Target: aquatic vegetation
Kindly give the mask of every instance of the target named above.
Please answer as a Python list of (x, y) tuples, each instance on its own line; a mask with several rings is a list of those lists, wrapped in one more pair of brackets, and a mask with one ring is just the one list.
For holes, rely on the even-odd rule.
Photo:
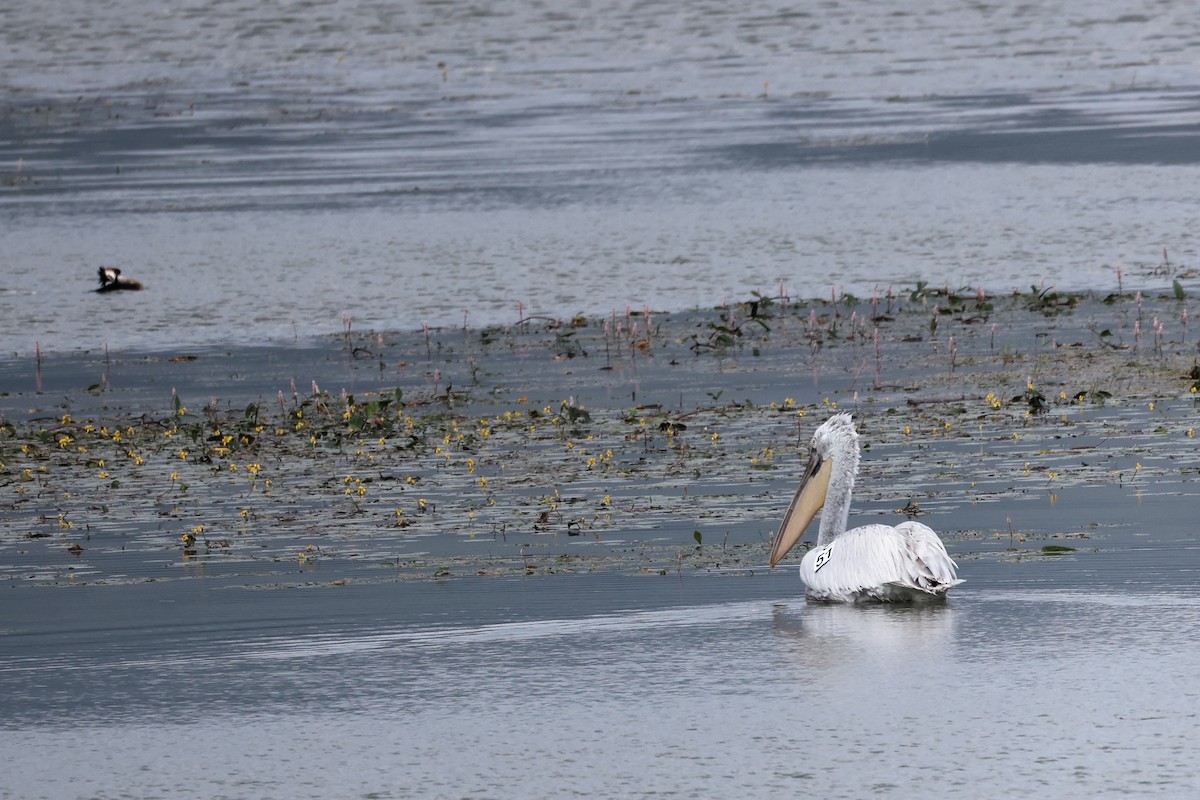
[[(692, 334), (690, 348), (694, 351), (699, 351), (703, 349), (716, 350), (728, 348), (740, 343), (743, 337), (747, 335), (751, 323), (757, 325), (762, 332), (769, 332), (770, 328), (762, 318), (754, 315), (744, 320), (738, 320), (731, 314), (724, 320), (706, 322), (708, 333), (706, 337), (696, 334)], [(758, 306), (754, 306), (755, 314)]]
[[(891, 494), (864, 494), (864, 506), (882, 513), (929, 514), (1000, 499), (1054, 503), (1082, 486), (1141, 486), (1170, 470), (1195, 439), (1200, 375), (1192, 349), (1165, 336), (1154, 354), (1098, 346), (1089, 326), (1130, 331), (1134, 315), (1162, 319), (1161, 297), (1109, 307), (1095, 300), (1077, 317), (1069, 309), (1025, 328), (1007, 322), (1025, 310), (1026, 296), (984, 301), (979, 293), (920, 289), (914, 294), (801, 302), (757, 296), (757, 310), (744, 305), (676, 317), (639, 312), (567, 328), (578, 347), (575, 359), (561, 359), (564, 326), (518, 325), (493, 330), (485, 337), (423, 328), (408, 338), (347, 330), (333, 339), (355, 391), (271, 389), (255, 397), (185, 402), (185, 393), (172, 391), (160, 407), (121, 408), (112, 389), (87, 412), (83, 403), (0, 423), (0, 484), (10, 501), (0, 509), (0, 548), (43, 539), (91, 564), (169, 552), (162, 564), (216, 565), (251, 582), (274, 570), (316, 571), (337, 579), (519, 574), (612, 568), (660, 570), (759, 563), (797, 468), (798, 447), (813, 419), (847, 407), (872, 431), (872, 465)], [(1097, 448), (1092, 441), (1141, 441), (1159, 437), (1128, 461)], [(384, 372), (351, 356), (363, 338), (388, 367)], [(981, 301), (1003, 306), (990, 327), (972, 324)], [(939, 313), (936, 339), (928, 331), (933, 303), (953, 313)], [(710, 541), (723, 536), (721, 552), (689, 538), (695, 530)], [(713, 336), (731, 338), (722, 347), (692, 346)]]
[(1032, 286), (1026, 301), (1026, 305), (1029, 310), (1039, 312), (1046, 315), (1053, 315), (1062, 313), (1078, 304), (1081, 298), (1077, 295), (1068, 293), (1061, 293), (1052, 287), (1039, 290), (1037, 286)]
[(1028, 413), (1033, 414), (1043, 414), (1050, 408), (1043, 394), (1035, 388), (1031, 380), (1027, 382), (1025, 390), (1022, 394), (1013, 397), (1011, 402), (1019, 404), (1024, 404), (1028, 406)]

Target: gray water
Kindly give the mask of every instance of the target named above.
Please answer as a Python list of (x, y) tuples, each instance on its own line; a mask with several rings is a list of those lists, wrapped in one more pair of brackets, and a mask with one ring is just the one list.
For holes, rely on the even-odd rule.
[[(8, 270), (0, 295), (0, 351), (153, 348), (294, 339), (332, 331), (514, 322), (523, 314), (606, 314), (626, 308), (677, 311), (783, 290), (796, 297), (865, 294), (919, 281), (1000, 292), (1037, 285), (1104, 290), (1153, 282), (1178, 269), (1194, 262), (1197, 90), (1194, 67), (1200, 25), (1188, 3), (1161, 2), (1133, 13), (1117, 2), (1031, 5), (828, 3), (808, 9), (775, 4), (655, 3), (420, 3), (163, 3), (56, 3), (50, 11), (17, 3), (0, 10), (0, 246)], [(134, 297), (88, 296), (99, 264), (116, 264), (151, 288)]]
[(123, 603), (141, 607), (141, 623), (80, 610), (73, 591), (44, 593), (41, 624), (10, 630), (1, 678), (5, 699), (3, 797), (478, 797), (647, 796), (1010, 797), (1188, 796), (1199, 780), (1192, 744), (1197, 731), (1196, 649), (1187, 645), (1200, 634), (1194, 568), (1181, 568), (1154, 546), (1033, 565), (970, 562), (971, 583), (945, 607), (869, 608), (809, 606), (797, 598), (795, 574), (648, 578), (608, 575), (364, 587), (341, 592), (260, 593), (251, 604), (199, 587), (167, 597), (153, 586), (103, 590), (106, 613)]
[[(26, 363), (32, 351), (157, 350), (297, 341), (338, 330), (514, 322), (520, 315), (691, 309), (783, 289), (792, 296), (867, 295), (921, 280), (998, 292), (1038, 285), (1107, 291), (1179, 280), (1194, 291), (1198, 21), (1191, 4), (1050, 3), (1037, 5), (830, 3), (815, 6), (643, 3), (158, 3), (115, 1), (0, 6), (0, 246), (7, 274), (0, 291), (0, 355)], [(241, 797), (881, 796), (1190, 796), (1196, 788), (1196, 552), (1186, 451), (1151, 482), (1093, 503), (1038, 504), (1036, 528), (1049, 535), (1073, 531), (1112, 508), (1114, 535), (1058, 559), (1007, 560), (952, 542), (966, 580), (943, 609), (806, 606), (794, 573), (598, 574), (383, 582), (264, 591), (197, 570), (173, 581), (85, 586), (8, 584), (0, 608), (0, 798)], [(90, 294), (97, 265), (113, 263), (150, 287), (121, 297)]]

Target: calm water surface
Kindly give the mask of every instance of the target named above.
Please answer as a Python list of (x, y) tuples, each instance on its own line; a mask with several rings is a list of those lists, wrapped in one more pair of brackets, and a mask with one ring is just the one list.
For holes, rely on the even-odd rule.
[[(1190, 743), (1198, 733), (1195, 648), (1180, 646), (1200, 635), (1194, 573), (1154, 547), (1033, 564), (969, 563), (970, 580), (944, 608), (849, 608), (805, 605), (794, 574), (664, 577), (593, 576), (387, 585), (348, 590), (259, 593), (249, 605), (232, 590), (199, 588), (167, 595), (152, 586), (51, 591), (19, 602), (44, 604), (40, 624), (6, 619), (0, 670), (5, 706), (0, 752), (7, 766), (0, 793), (3, 797), (260, 797), (285, 787), (295, 797), (771, 796), (810, 793), (826, 797), (1003, 796), (1040, 793), (1061, 797), (1185, 795), (1199, 778)], [(110, 616), (122, 603), (144, 608), (142, 623)]]
[[(1071, 2), (1013, 8), (966, 4), (827, 3), (809, 10), (774, 4), (653, 3), (431, 3), (402, 8), (376, 2), (140, 4), (57, 3), (49, 14), (21, 3), (1, 10), (0, 245), (10, 269), (0, 293), (0, 352), (162, 346), (285, 339), (340, 330), (347, 318), (360, 329), (513, 322), (523, 313), (603, 314), (626, 307), (682, 310), (780, 289), (805, 298), (840, 290), (862, 294), (920, 280), (1003, 291), (1041, 285), (1110, 290), (1120, 266), (1131, 286), (1167, 257), (1174, 266), (1194, 264), (1195, 127), (1200, 106), (1194, 67), (1199, 22), (1186, 2), (1160, 2), (1131, 14), (1123, 3)], [(101, 263), (118, 264), (150, 285), (151, 293), (122, 298), (86, 296)]]

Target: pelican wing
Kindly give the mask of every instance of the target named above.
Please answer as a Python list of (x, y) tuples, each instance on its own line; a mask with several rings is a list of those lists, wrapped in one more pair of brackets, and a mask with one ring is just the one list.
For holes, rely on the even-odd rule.
[(957, 578), (956, 564), (947, 552), (944, 545), (936, 533), (926, 525), (913, 521), (907, 521), (896, 526), (895, 530), (905, 536), (907, 541), (907, 550), (910, 557), (906, 562), (910, 567), (913, 583), (922, 590), (944, 592), (963, 581)]
[(847, 531), (828, 545), (809, 551), (801, 561), (800, 575), (813, 599), (847, 602), (866, 600), (909, 600), (944, 596), (947, 590), (962, 581), (956, 578), (956, 566), (933, 530), (917, 522), (905, 522), (898, 526), (868, 525)]

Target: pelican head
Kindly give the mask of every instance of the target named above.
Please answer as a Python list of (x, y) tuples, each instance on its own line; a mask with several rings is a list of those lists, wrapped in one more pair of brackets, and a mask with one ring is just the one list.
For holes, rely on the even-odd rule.
[(849, 509), (850, 494), (858, 467), (859, 453), (858, 436), (849, 413), (840, 413), (833, 416), (815, 430), (810, 443), (810, 455), (798, 489), (786, 512), (772, 544), (769, 561), (771, 567), (775, 566), (798, 542), (812, 519), (830, 496), (837, 498), (837, 508), (826, 509), (823, 514), (818, 544), (822, 546), (845, 530)]

